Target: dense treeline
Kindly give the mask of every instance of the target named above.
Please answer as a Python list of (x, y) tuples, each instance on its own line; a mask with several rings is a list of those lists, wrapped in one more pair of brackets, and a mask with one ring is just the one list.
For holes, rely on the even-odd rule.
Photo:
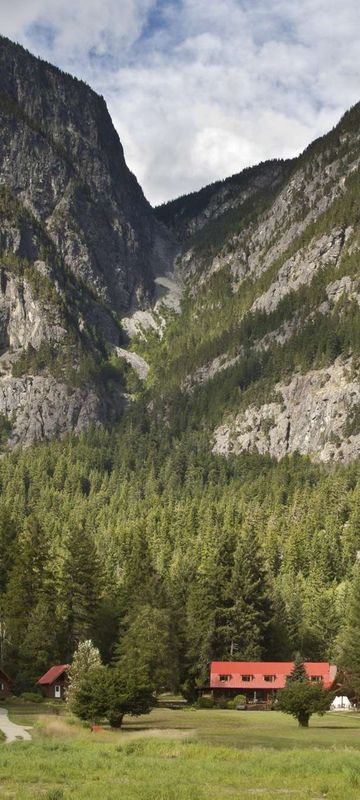
[(1, 653), (3, 665), (15, 679), (18, 689), (28, 687), (52, 662), (69, 660), (79, 640), (92, 637), (105, 661), (124, 658), (130, 670), (141, 663), (158, 689), (172, 688), (206, 679), (211, 658), (250, 657), (290, 658), (297, 649), (308, 658), (334, 658), (356, 554), (360, 546), (360, 466), (339, 467), (331, 473), (296, 455), (276, 465), (269, 459), (252, 455), (225, 460), (210, 453), (207, 434), (189, 430), (176, 437), (169, 427), (150, 418), (140, 404), (116, 432), (95, 431), (86, 435), (14, 453), (1, 461), (0, 572)]

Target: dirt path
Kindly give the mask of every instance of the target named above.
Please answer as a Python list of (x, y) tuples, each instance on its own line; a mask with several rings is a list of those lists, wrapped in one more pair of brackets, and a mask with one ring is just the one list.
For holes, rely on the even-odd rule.
[(5, 734), (6, 738), (6, 744), (11, 743), (19, 739), (27, 740), (31, 740), (31, 736), (27, 729), (21, 726), (10, 721), (8, 717), (8, 713), (7, 709), (0, 707), (0, 730)]

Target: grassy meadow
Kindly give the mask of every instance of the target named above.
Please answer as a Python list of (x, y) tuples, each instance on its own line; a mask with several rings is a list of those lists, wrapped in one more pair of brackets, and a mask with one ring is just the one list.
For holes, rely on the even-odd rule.
[(309, 730), (299, 729), (296, 722), (278, 712), (236, 712), (222, 710), (158, 709), (146, 717), (126, 718), (123, 730), (117, 732), (105, 730), (95, 734), (65, 715), (44, 714), (43, 709), (28, 715), (12, 706), (9, 717), (15, 722), (32, 725), (32, 743), (0, 744), (0, 798), (59, 800), (195, 800), (242, 798), (257, 800), (293, 800), (312, 799), (354, 800), (360, 798), (360, 715), (355, 713), (333, 712), (322, 718), (312, 717)]

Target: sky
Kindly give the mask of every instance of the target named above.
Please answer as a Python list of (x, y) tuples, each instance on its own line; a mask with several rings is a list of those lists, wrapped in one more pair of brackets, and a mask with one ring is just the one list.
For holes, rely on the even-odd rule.
[(128, 166), (136, 175), (148, 199), (155, 204), (194, 190), (268, 158), (294, 156), (310, 142), (333, 127), (345, 110), (360, 99), (360, 0), (10, 0), (0, 0), (0, 31), (38, 55), (83, 79), (104, 96), (123, 145)]

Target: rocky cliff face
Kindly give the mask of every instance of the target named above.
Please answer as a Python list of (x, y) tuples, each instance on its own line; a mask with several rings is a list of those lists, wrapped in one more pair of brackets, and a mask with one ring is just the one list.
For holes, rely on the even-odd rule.
[(0, 179), (33, 214), (43, 224), (61, 256), (74, 274), (95, 291), (100, 298), (116, 311), (125, 311), (151, 298), (154, 274), (167, 265), (169, 240), (165, 230), (156, 220), (134, 176), (126, 166), (122, 147), (107, 110), (105, 101), (82, 82), (62, 73), (52, 66), (34, 58), (20, 47), (1, 38), (0, 43), (0, 107), (2, 135), (0, 146)]
[(1, 37), (0, 42), (0, 121), (2, 134), (0, 145), (0, 413), (12, 421), (11, 443), (26, 443), (70, 430), (79, 430), (120, 413), (126, 401), (121, 386), (121, 369), (105, 366), (111, 354), (124, 341), (119, 323), (121, 316), (149, 306), (156, 289), (155, 277), (168, 268), (174, 247), (170, 234), (156, 219), (135, 178), (126, 166), (122, 147), (103, 100), (84, 83), (35, 58), (20, 47)]
[(229, 424), (220, 426), (215, 430), (213, 451), (222, 454), (256, 451), (263, 453), (268, 453), (278, 460), (289, 453), (298, 452), (325, 462), (333, 460), (348, 460), (360, 456), (360, 386), (357, 373), (352, 360), (338, 360), (326, 369), (308, 372), (303, 375), (295, 375), (289, 384), (275, 384), (274, 402), (265, 403), (258, 408), (250, 404), (243, 413), (232, 418)]

